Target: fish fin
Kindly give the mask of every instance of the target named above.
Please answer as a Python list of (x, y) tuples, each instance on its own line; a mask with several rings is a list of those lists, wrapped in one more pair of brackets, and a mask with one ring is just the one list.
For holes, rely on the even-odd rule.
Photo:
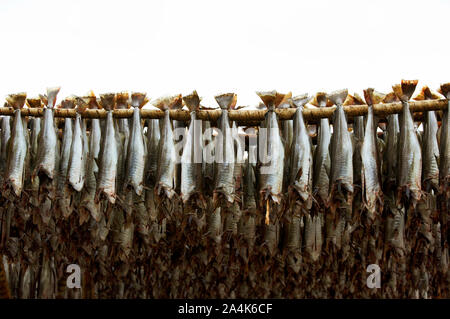
[(237, 95), (234, 93), (225, 93), (227, 94), (223, 94), (215, 96), (215, 99), (219, 105), (221, 109), (228, 109), (226, 110), (234, 109), (236, 105), (237, 101)]
[(199, 110), (200, 106), (200, 102), (201, 100), (199, 96), (198, 95), (196, 90), (194, 90), (191, 94), (183, 97), (183, 100), (188, 108), (190, 112), (197, 111)]
[(182, 96), (180, 93), (179, 95), (162, 97), (158, 99), (153, 103), (155, 107), (156, 107), (161, 110), (174, 109), (180, 109), (182, 106)]
[(385, 103), (389, 103), (398, 102), (399, 100), (395, 93), (393, 92), (389, 92), (391, 93), (386, 94), (386, 96), (384, 97), (382, 102)]
[(26, 99), (26, 105), (30, 108), (41, 108), (42, 106), (42, 102), (40, 98), (30, 98)]
[(311, 99), (307, 93), (300, 95), (291, 98), (291, 103), (289, 104), (293, 107), (300, 108), (302, 107), (310, 101)]
[(314, 106), (319, 107), (329, 107), (333, 106), (333, 104), (328, 98), (326, 93), (324, 92), (317, 92), (313, 99), (309, 102)]
[(60, 87), (53, 87), (47, 89), (47, 95), (48, 103), (47, 107), (50, 108), (54, 108), (56, 104), (57, 94), (59, 93), (60, 89)]
[(259, 91), (255, 93), (260, 97), (260, 98), (268, 109), (271, 110), (278, 107), (290, 98), (291, 98), (292, 94), (291, 92), (290, 92), (286, 94), (278, 93), (278, 92), (274, 90), (272, 91)]
[(401, 84), (396, 84), (392, 86), (393, 90), (395, 94), (401, 101), (405, 102), (409, 100), (413, 94), (416, 86), (418, 82), (417, 80), (403, 80), (402, 79)]
[(363, 105), (364, 103), (364, 102), (360, 96), (358, 94), (354, 93), (354, 95), (348, 94), (345, 100), (342, 105), (346, 106), (355, 105)]
[(133, 92), (131, 95), (131, 106), (141, 108), (150, 100), (146, 97), (146, 93), (137, 92)]
[(61, 101), (61, 108), (68, 109), (73, 109), (75, 106), (75, 101), (82, 100), (84, 104), (84, 101), (80, 98), (72, 97), (68, 97)]
[(120, 93), (116, 93), (116, 104), (117, 109), (127, 109), (131, 107), (130, 103), (129, 102), (129, 96), (128, 92), (118, 92)]
[(105, 94), (100, 94), (101, 105), (105, 110), (109, 111), (114, 109), (115, 107), (116, 109), (116, 94), (112, 93), (103, 93)]
[(438, 88), (438, 93), (439, 93), (445, 96), (447, 98), (445, 99), (450, 99), (450, 83), (443, 83), (445, 84), (441, 84), (439, 90)]
[(428, 100), (439, 99), (439, 96), (431, 91), (428, 86), (423, 86), (419, 94), (413, 99), (418, 101), (423, 100)]
[(8, 95), (6, 98), (7, 102), (15, 109), (21, 109), (25, 105), (26, 97), (26, 93), (22, 92), (21, 93), (13, 94)]
[(343, 90), (338, 90), (333, 92), (328, 95), (328, 97), (334, 104), (338, 105), (342, 105), (342, 104), (345, 100), (348, 94), (348, 90), (346, 89), (341, 89)]

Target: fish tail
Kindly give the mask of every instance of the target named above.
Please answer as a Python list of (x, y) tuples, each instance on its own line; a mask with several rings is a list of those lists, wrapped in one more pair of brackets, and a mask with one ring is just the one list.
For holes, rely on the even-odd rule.
[(154, 104), (156, 107), (163, 111), (173, 109), (181, 109), (182, 107), (183, 101), (182, 96), (180, 93), (179, 95), (164, 97), (157, 100)]
[(363, 105), (364, 103), (363, 99), (356, 93), (352, 94), (354, 95), (348, 94), (343, 103), (344, 106), (351, 105)]
[(120, 92), (116, 94), (116, 98), (117, 108), (120, 109), (125, 109), (130, 108), (129, 97), (129, 96), (128, 92)]
[(323, 107), (331, 107), (333, 104), (328, 98), (327, 94), (324, 92), (317, 92), (311, 103), (312, 104), (316, 106)]
[(137, 107), (141, 109), (149, 100), (145, 93), (137, 92), (133, 92), (131, 95), (131, 106), (133, 107)]
[(386, 98), (386, 95), (376, 91), (372, 88), (367, 88), (369, 89), (364, 90), (364, 96), (365, 100), (368, 105), (372, 105), (380, 103)]
[(102, 107), (106, 110), (108, 111), (112, 110), (116, 108), (116, 95), (113, 93), (107, 93), (103, 94), (100, 94), (100, 98)]
[(296, 108), (301, 108), (311, 100), (311, 99), (307, 93), (305, 94), (299, 95), (292, 98), (291, 101), (291, 106), (295, 107)]
[(190, 95), (186, 96), (183, 97), (183, 100), (188, 108), (190, 112), (197, 111), (200, 109), (200, 99), (198, 95), (196, 90), (194, 90)]
[(329, 100), (333, 102), (334, 104), (338, 105), (342, 105), (345, 100), (346, 99), (348, 94), (348, 90), (346, 89), (342, 89), (333, 92), (328, 95)]
[(418, 82), (417, 80), (401, 80), (401, 84), (397, 84), (392, 86), (394, 92), (398, 99), (399, 99), (403, 102), (407, 102), (410, 99), (414, 92)]
[(9, 105), (11, 105), (15, 110), (20, 109), (22, 109), (25, 104), (26, 98), (26, 93), (25, 93), (21, 92), (23, 93), (11, 94), (6, 97), (6, 99)]
[(68, 109), (73, 109), (75, 105), (75, 100), (80, 100), (79, 104), (83, 103), (86, 104), (81, 98), (69, 97), (61, 101), (61, 108)]
[(50, 108), (54, 108), (56, 104), (56, 102), (57, 96), (60, 90), (60, 87), (52, 87), (47, 89), (47, 103), (48, 101), (47, 107)]
[(450, 82), (448, 83), (441, 84), (439, 90), (438, 88), (438, 93), (442, 94), (443, 95), (448, 99), (450, 99)]
[(236, 107), (237, 99), (237, 95), (234, 93), (227, 93), (221, 95), (215, 96), (215, 99), (219, 105), (222, 110), (228, 110), (233, 109)]
[(26, 105), (30, 108), (41, 108), (42, 106), (42, 102), (40, 98), (28, 98), (30, 99), (26, 99)]

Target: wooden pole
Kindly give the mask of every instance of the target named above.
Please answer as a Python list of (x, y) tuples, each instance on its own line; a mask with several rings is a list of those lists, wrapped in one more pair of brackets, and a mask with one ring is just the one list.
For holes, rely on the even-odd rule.
[[(247, 110), (240, 109), (229, 111), (229, 117), (231, 121), (236, 121), (240, 124), (257, 125), (262, 121), (267, 110)], [(410, 110), (414, 113), (429, 111), (445, 110), (448, 106), (448, 101), (445, 99), (433, 100), (410, 101)], [(312, 123), (316, 122), (321, 118), (331, 118), (336, 107), (327, 107), (325, 108), (304, 108), (303, 114), (306, 121)], [(402, 109), (401, 102), (374, 104), (374, 112), (379, 118), (383, 118), (390, 114), (401, 113)], [(348, 119), (367, 114), (367, 105), (354, 105), (350, 106), (343, 106)], [(214, 122), (218, 119), (221, 113), (221, 109), (211, 109), (197, 111), (197, 118), (203, 120), (208, 120)], [(170, 117), (174, 120), (182, 121), (186, 122), (190, 120), (189, 110), (170, 110)], [(148, 109), (141, 109), (141, 117), (144, 119), (148, 118), (155, 119), (163, 118), (164, 112), (160, 110)], [(106, 111), (103, 109), (88, 109), (81, 115), (86, 118), (106, 118)], [(295, 108), (276, 109), (280, 120), (287, 120), (292, 119), (296, 110)], [(22, 116), (32, 116), (39, 117), (43, 115), (43, 108), (22, 108)], [(76, 109), (63, 109), (57, 108), (54, 114), (55, 117), (76, 117)], [(132, 116), (133, 109), (117, 109), (113, 111), (115, 118), (128, 118)], [(14, 115), (14, 110), (10, 107), (0, 107), (0, 115)]]

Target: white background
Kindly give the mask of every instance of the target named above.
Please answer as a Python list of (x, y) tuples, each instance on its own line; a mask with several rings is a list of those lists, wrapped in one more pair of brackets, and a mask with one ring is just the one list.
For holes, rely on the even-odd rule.
[(132, 91), (143, 90), (153, 99), (165, 94), (188, 93), (195, 88), (204, 99), (202, 104), (215, 106), (213, 95), (225, 92), (237, 92), (239, 105), (254, 105), (259, 102), (255, 90), (277, 89), (282, 92), (290, 90), (294, 95), (306, 92), (327, 91), (343, 88), (358, 92), (370, 86), (384, 92), (401, 79), (419, 79), (419, 85), (427, 84), (434, 89), (442, 82), (450, 81), (450, 1), (273, 1), (134, 1), (55, 1), (1, 0), (0, 5), (0, 95), (2, 100), (7, 93), (26, 91), (30, 97), (44, 92), (47, 86), (62, 86), (59, 99), (70, 94), (84, 94), (91, 88), (96, 94), (111, 91), (128, 90)]

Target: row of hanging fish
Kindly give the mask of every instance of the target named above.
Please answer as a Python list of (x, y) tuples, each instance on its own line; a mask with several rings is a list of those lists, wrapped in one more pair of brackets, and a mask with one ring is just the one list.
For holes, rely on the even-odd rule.
[[(4, 269), (0, 269), (0, 293), (2, 297), (31, 298), (269, 298), (349, 298), (448, 297), (450, 291), (448, 214), (450, 205), (450, 125), (447, 107), (438, 117), (435, 111), (425, 112), (421, 131), (408, 108), (418, 81), (403, 81), (387, 95), (371, 89), (364, 90), (364, 99), (345, 90), (292, 97), (275, 91), (257, 93), (268, 110), (260, 127), (240, 127), (229, 119), (229, 111), (236, 108), (237, 95), (231, 93), (215, 96), (222, 113), (216, 124), (196, 119), (201, 100), (195, 91), (191, 95), (164, 97), (152, 103), (165, 113), (162, 119), (141, 120), (140, 109), (149, 101), (145, 93), (116, 93), (65, 98), (57, 105), (58, 87), (37, 98), (26, 98), (26, 93), (7, 96), (7, 104), (14, 108), (14, 115), (1, 117), (0, 185), (0, 248)], [(308, 125), (302, 116), (306, 103), (322, 108), (337, 105), (331, 123), (325, 117), (316, 125)], [(403, 113), (388, 115), (386, 123), (379, 123), (373, 109), (373, 104), (402, 101)], [(77, 263), (82, 271), (82, 289), (66, 288), (66, 266)], [(383, 272), (381, 289), (369, 289), (366, 285), (366, 267), (377, 263)], [(62, 131), (57, 128), (54, 107), (76, 109), (76, 119), (65, 118)], [(354, 117), (349, 124), (343, 106), (368, 104), (368, 115)], [(189, 124), (170, 119), (169, 110), (189, 108)], [(85, 119), (82, 112), (88, 109), (106, 109), (106, 119)], [(32, 108), (44, 108), (43, 118), (21, 116), (21, 109), (26, 105)], [(296, 108), (293, 119), (279, 121), (275, 108)], [(112, 110), (132, 107), (133, 118), (115, 118)], [(437, 95), (425, 86), (415, 99), (437, 99)], [(439, 91), (450, 102), (450, 84), (442, 84)]]

